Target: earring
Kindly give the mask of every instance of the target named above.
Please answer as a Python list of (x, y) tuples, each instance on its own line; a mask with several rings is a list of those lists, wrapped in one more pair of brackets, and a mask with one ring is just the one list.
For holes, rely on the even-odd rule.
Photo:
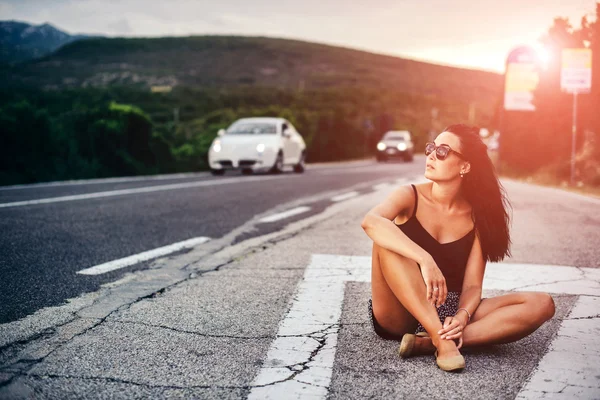
[(464, 172), (461, 171), (460, 173), (460, 177), (463, 178), (464, 178)]

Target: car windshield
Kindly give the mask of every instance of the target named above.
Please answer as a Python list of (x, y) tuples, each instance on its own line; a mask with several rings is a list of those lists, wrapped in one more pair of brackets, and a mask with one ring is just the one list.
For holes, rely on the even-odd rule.
[(390, 136), (386, 136), (385, 139), (390, 140), (395, 140), (404, 141), (404, 136), (392, 135), (388, 135)]
[(237, 123), (231, 126), (226, 132), (228, 134), (258, 134), (256, 135), (265, 134), (277, 134), (277, 129), (276, 124), (270, 123), (246, 123)]

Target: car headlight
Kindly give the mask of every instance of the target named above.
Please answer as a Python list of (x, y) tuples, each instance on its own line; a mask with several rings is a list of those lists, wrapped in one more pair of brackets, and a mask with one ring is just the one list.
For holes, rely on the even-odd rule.
[(264, 152), (265, 149), (265, 145), (261, 143), (259, 144), (258, 144), (256, 148), (257, 152), (261, 153)]
[(213, 151), (218, 153), (219, 152), (221, 151), (221, 146), (220, 141), (215, 141), (213, 144)]
[(404, 143), (399, 143), (397, 146), (397, 148), (398, 150), (403, 151), (407, 149), (407, 145)]
[(381, 142), (380, 141), (377, 145), (377, 149), (380, 151), (384, 151), (386, 148), (386, 147), (385, 143)]

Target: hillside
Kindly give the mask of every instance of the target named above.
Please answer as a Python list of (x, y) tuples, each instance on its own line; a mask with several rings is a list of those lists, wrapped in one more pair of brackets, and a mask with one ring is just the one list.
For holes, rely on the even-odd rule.
[(51, 55), (19, 66), (6, 69), (1, 86), (17, 86), (26, 85), (53, 89), (85, 87), (104, 87), (118, 85), (145, 87), (160, 85), (206, 88), (218, 88), (244, 86), (261, 86), (296, 89), (316, 89), (348, 87), (390, 90), (452, 100), (473, 101), (488, 105), (496, 100), (501, 88), (502, 76), (494, 73), (443, 66), (338, 47), (290, 40), (256, 37), (197, 36), (143, 39), (137, 38), (97, 38), (82, 40), (67, 44)]
[[(13, 66), (0, 67), (0, 114), (8, 145), (1, 149), (2, 170), (0, 184), (192, 171), (207, 170), (206, 156), (210, 145), (218, 130), (226, 127), (238, 118), (252, 116), (281, 116), (289, 119), (302, 134), (307, 145), (307, 158), (310, 162), (337, 161), (373, 155), (378, 139), (389, 129), (408, 129), (413, 133), (416, 147), (421, 150), (431, 131), (440, 131), (447, 124), (470, 121), (483, 127), (493, 124), (495, 111), (501, 93), (502, 77), (493, 73), (447, 67), (338, 47), (290, 40), (253, 37), (205, 37), (143, 39), (84, 39), (67, 44), (48, 56)], [(155, 93), (149, 89), (156, 85), (174, 87), (171, 91)], [(437, 118), (432, 117), (432, 109), (438, 110)]]
[(77, 40), (86, 36), (78, 35), (71, 35), (49, 24), (33, 25), (27, 23), (15, 21), (0, 21), (0, 63), (16, 63), (44, 56), (54, 51), (64, 44)]

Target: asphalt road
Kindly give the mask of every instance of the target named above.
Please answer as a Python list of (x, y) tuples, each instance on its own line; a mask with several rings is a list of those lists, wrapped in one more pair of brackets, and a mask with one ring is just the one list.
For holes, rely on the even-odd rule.
[[(299, 206), (310, 206), (310, 211), (277, 222), (254, 224), (237, 237), (235, 242), (280, 229), (287, 223), (321, 211), (332, 202), (331, 197), (349, 191), (367, 192), (379, 182), (397, 178), (414, 179), (424, 170), (420, 157), (411, 163), (378, 164), (370, 161), (309, 166), (303, 175), (289, 171), (279, 175), (244, 176), (234, 173), (217, 178), (205, 173), (143, 178), (115, 179), (0, 188), (0, 305), (0, 324), (23, 318), (41, 308), (60, 304), (85, 292), (95, 291), (101, 284), (119, 279), (126, 272), (147, 268), (149, 261), (96, 276), (86, 276), (75, 273), (83, 269), (196, 237), (219, 238), (260, 215)], [(75, 199), (69, 198), (64, 201), (52, 201), (62, 197), (94, 194), (105, 193), (106, 197)], [(46, 203), (26, 203), (41, 199), (51, 199)]]
[[(511, 344), (464, 350), (467, 367), (461, 374), (446, 374), (437, 368), (431, 355), (401, 360), (397, 354), (398, 343), (376, 337), (369, 316), (371, 242), (359, 225), (363, 214), (399, 185), (422, 180), (422, 159), (412, 164), (377, 165), (373, 163), (315, 166), (302, 175), (213, 178), (204, 174), (152, 181), (137, 188), (182, 182), (200, 186), (175, 189), (169, 186), (160, 191), (32, 205), (0, 207), (3, 222), (11, 216), (10, 230), (3, 226), (2, 256), (14, 236), (13, 264), (21, 268), (7, 280), (17, 288), (0, 299), (36, 297), (35, 309), (59, 288), (64, 291), (53, 298), (57, 303), (123, 275), (123, 279), (57, 307), (48, 307), (26, 318), (0, 325), (0, 398), (14, 399), (95, 398), (171, 398), (236, 399), (293, 398), (346, 399), (352, 398), (477, 399), (600, 399), (599, 339), (600, 259), (597, 244), (600, 240), (600, 200), (566, 192), (504, 180), (513, 208), (513, 255), (503, 263), (487, 265), (483, 296), (491, 297), (518, 290), (551, 292), (556, 305), (556, 315), (530, 336)], [(213, 240), (186, 253), (165, 257), (150, 266), (144, 263), (98, 277), (77, 276), (78, 269), (203, 234)], [(48, 191), (18, 198), (22, 202), (58, 193), (78, 195), (77, 184), (14, 190)], [(271, 223), (258, 222), (264, 217), (300, 206), (311, 207), (310, 211)], [(104, 191), (131, 187), (123, 180), (99, 183)], [(352, 191), (361, 195), (353, 198), (339, 196)], [(3, 264), (2, 277), (9, 276)], [(3, 292), (10, 286), (3, 281)]]
[[(57, 307), (48, 307), (26, 318), (0, 325), (0, 399), (138, 398), (271, 399), (294, 398), (338, 399), (391, 398), (428, 399), (600, 399), (600, 318), (597, 313), (600, 296), (600, 254), (596, 245), (600, 240), (600, 201), (563, 191), (504, 180), (513, 208), (513, 256), (499, 264), (487, 265), (483, 297), (491, 297), (518, 290), (551, 292), (556, 305), (556, 316), (527, 338), (511, 344), (463, 349), (468, 367), (460, 374), (449, 374), (437, 369), (432, 355), (401, 359), (397, 354), (398, 342), (380, 339), (374, 332), (366, 304), (371, 296), (370, 282), (371, 242), (359, 225), (363, 215), (397, 185), (422, 180), (418, 161), (413, 165), (398, 164), (381, 166), (366, 163), (347, 167), (315, 167), (304, 176), (259, 177), (254, 181), (228, 177), (230, 184), (216, 185), (220, 180), (205, 176), (192, 177), (216, 183), (199, 189), (184, 189), (93, 200), (105, 210), (97, 219), (116, 213), (111, 219), (120, 233), (119, 218), (141, 225), (137, 232), (148, 230), (139, 214), (155, 212), (161, 220), (185, 203), (208, 202), (202, 193), (238, 195), (237, 208), (229, 211), (227, 225), (201, 229), (190, 215), (196, 208), (186, 208), (178, 227), (196, 226), (191, 235), (225, 232), (223, 238), (198, 246), (188, 253), (163, 258), (155, 268), (138, 265), (139, 270), (116, 283)], [(262, 217), (300, 205), (310, 206), (312, 211), (266, 225), (257, 223)], [(88, 200), (22, 207), (26, 211), (83, 207)], [(239, 198), (245, 189), (245, 199), (263, 202), (244, 214)], [(205, 254), (207, 244), (228, 241), (239, 243)], [(360, 196), (331, 204), (333, 196), (358, 191)], [(82, 263), (67, 272), (73, 282), (87, 278), (73, 274)], [(232, 236), (250, 237), (268, 232), (272, 234), (243, 241)], [(167, 230), (168, 242), (183, 239)], [(221, 208), (228, 207), (228, 199), (216, 198)], [(303, 191), (299, 199), (288, 200), (297, 189)], [(286, 200), (272, 203), (268, 195)], [(145, 205), (144, 196), (158, 198)], [(175, 202), (163, 210), (160, 203)], [(110, 229), (98, 223), (96, 230)], [(373, 188), (380, 180), (389, 183)], [(204, 216), (205, 226), (213, 219)]]

